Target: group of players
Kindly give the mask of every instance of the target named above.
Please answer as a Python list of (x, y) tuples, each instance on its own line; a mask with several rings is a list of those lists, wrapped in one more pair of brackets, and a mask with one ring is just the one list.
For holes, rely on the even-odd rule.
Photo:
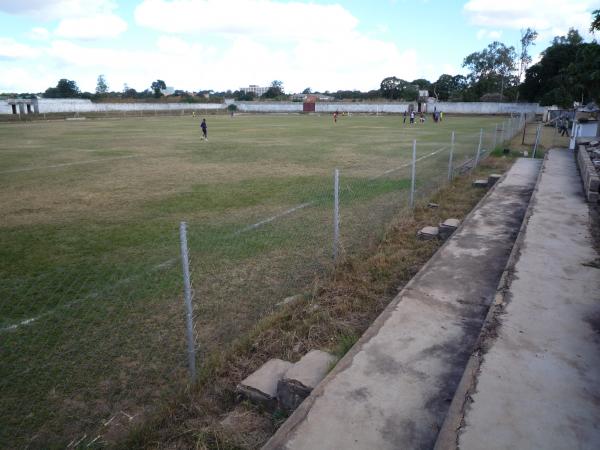
[[(412, 109), (409, 114), (404, 110), (403, 117), (403, 124), (406, 124), (407, 116), (409, 119), (409, 124), (412, 125), (415, 123), (416, 113)], [(203, 117), (200, 127), (202, 131), (202, 140), (208, 141), (207, 129), (208, 129), (205, 117), (204, 119)], [(434, 122), (441, 122), (443, 119), (443, 112), (434, 111), (432, 115)], [(421, 112), (419, 115), (419, 123), (425, 123), (425, 115)], [(334, 123), (337, 123), (339, 112), (336, 110), (333, 114)], [(193, 112), (193, 116), (195, 117), (195, 112)], [(233, 118), (233, 112), (232, 115)], [(350, 115), (350, 113), (347, 114)]]

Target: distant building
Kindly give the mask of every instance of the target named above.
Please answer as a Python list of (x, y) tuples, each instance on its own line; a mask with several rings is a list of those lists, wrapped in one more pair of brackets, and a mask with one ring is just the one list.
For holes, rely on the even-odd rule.
[(261, 96), (265, 93), (266, 93), (269, 88), (270, 87), (261, 87), (257, 85), (250, 85), (247, 87), (243, 87), (239, 90), (247, 94), (248, 93), (254, 93), (257, 97)]

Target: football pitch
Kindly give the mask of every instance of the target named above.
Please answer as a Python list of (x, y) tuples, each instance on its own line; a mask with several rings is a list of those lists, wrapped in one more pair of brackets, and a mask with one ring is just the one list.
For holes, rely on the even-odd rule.
[(247, 331), (286, 298), (307, 295), (315, 278), (328, 270), (332, 262), (333, 172), (340, 170), (340, 254), (359, 254), (376, 242), (393, 216), (407, 209), (413, 140), (417, 140), (417, 192), (422, 199), (447, 180), (451, 134), (454, 130), (453, 166), (475, 157), (482, 129), (482, 149), (489, 150), (501, 137), (494, 130), (506, 117), (445, 117), (442, 123), (402, 124), (402, 116), (342, 116), (335, 124), (330, 115), (264, 115), (208, 116), (208, 141), (201, 140), (201, 117), (183, 116), (0, 124), (0, 436), (0, 447), (63, 445), (76, 441), (101, 443), (105, 435), (125, 430), (188, 379), (179, 244), (179, 223), (187, 221), (194, 297), (194, 321), (199, 363)]

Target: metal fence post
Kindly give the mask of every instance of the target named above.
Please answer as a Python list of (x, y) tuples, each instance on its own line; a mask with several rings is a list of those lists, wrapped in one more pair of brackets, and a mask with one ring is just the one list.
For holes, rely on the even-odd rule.
[(497, 130), (498, 125), (496, 122), (494, 130), (493, 144), (493, 148), (495, 151), (497, 144), (497, 134), (498, 128)]
[(483, 129), (480, 129), (480, 132), (478, 146), (475, 161), (472, 170), (474, 170), (477, 166), (479, 162), (481, 149), (482, 145)]
[(184, 288), (184, 296), (186, 311), (187, 340), (188, 352), (188, 362), (192, 383), (196, 380), (195, 347), (193, 329), (193, 320), (190, 277), (187, 238), (187, 227), (186, 222), (180, 222), (180, 239), (182, 263)]
[(453, 156), (455, 141), (455, 133), (453, 130), (451, 137), (451, 142), (449, 158), (448, 165), (448, 181), (451, 182), (453, 178)]
[(535, 158), (536, 153), (539, 141), (540, 134), (541, 128), (541, 124), (537, 126), (536, 135), (534, 147), (532, 154), (532, 158)]
[(338, 259), (339, 241), (339, 169), (336, 168), (334, 172), (334, 214), (333, 221), (334, 231), (333, 238), (333, 257), (335, 263)]
[(411, 171), (411, 181), (410, 204), (410, 209), (414, 208), (415, 185), (416, 175), (416, 140), (413, 140), (412, 158)]
[(504, 146), (505, 136), (505, 123), (503, 120), (502, 124), (501, 135), (501, 141), (500, 139), (501, 146)]

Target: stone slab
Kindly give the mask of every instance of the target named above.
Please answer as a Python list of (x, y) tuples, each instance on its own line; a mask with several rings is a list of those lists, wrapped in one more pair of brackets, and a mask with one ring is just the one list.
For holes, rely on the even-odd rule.
[(451, 236), (453, 232), (457, 229), (461, 222), (457, 219), (446, 219), (439, 227), (439, 237), (444, 240)]
[(264, 364), (256, 371), (242, 381), (237, 387), (236, 392), (241, 396), (247, 398), (251, 401), (262, 405), (271, 410), (277, 407), (277, 385), (284, 375), (293, 365), (292, 363), (278, 359), (271, 359)]
[(429, 240), (437, 238), (439, 234), (439, 228), (437, 227), (432, 226), (428, 226), (423, 228), (417, 233), (418, 238), (424, 240)]
[(488, 180), (482, 179), (477, 179), (472, 182), (472, 186), (474, 187), (481, 188), (487, 188), (488, 186)]
[(335, 361), (335, 356), (319, 350), (312, 350), (304, 356), (288, 370), (278, 384), (278, 398), (281, 408), (288, 411), (293, 411), (325, 377)]
[(488, 186), (490, 187), (494, 185), (500, 179), (502, 175), (498, 174), (490, 174), (488, 177)]

